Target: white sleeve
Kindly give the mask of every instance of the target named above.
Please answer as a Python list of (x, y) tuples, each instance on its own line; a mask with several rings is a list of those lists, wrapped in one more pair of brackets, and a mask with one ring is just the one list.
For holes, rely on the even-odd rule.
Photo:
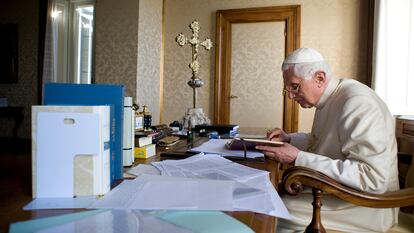
[(300, 150), (306, 150), (308, 146), (309, 140), (310, 135), (307, 133), (290, 133), (289, 135), (291, 138), (290, 144), (296, 147)]
[(390, 118), (392, 119), (387, 110), (372, 99), (365, 96), (356, 96), (348, 99), (341, 110), (341, 116), (338, 122), (339, 131), (338, 135), (342, 153), (347, 158), (344, 160), (336, 160), (326, 157), (330, 155), (320, 155), (302, 151), (298, 155), (295, 162), (296, 166), (305, 166), (320, 171), (333, 178), (351, 187), (364, 191), (375, 193), (384, 193), (387, 189), (390, 175), (393, 169), (390, 165), (395, 164), (396, 155), (394, 127)]

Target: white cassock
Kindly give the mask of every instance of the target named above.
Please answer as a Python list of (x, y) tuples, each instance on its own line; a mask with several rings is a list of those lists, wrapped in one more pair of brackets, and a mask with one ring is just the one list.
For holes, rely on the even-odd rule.
[[(292, 134), (292, 145), (296, 146), (301, 150), (295, 162), (295, 166), (305, 166), (322, 172), (338, 181), (356, 189), (372, 193), (379, 193), (399, 189), (397, 163), (397, 146), (395, 138), (395, 125), (394, 120), (383, 101), (368, 87), (354, 80), (348, 79), (331, 79), (323, 95), (316, 106), (315, 116), (311, 135), (300, 133)], [(356, 206), (338, 199), (332, 196), (323, 195), (321, 212), (322, 216), (322, 223), (326, 229), (336, 230), (348, 232), (384, 232), (397, 223), (398, 215), (398, 209), (376, 209)], [(293, 221), (279, 220), (277, 232), (292, 232), (296, 230), (303, 232), (311, 220), (312, 212), (312, 194), (300, 194), (295, 197), (284, 196), (283, 200), (293, 217)]]

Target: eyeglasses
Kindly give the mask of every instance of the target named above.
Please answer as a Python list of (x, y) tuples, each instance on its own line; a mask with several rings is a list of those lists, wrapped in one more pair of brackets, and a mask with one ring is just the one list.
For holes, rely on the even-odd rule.
[(286, 88), (286, 85), (283, 89), (283, 95), (285, 95), (289, 93), (296, 94), (300, 91), (301, 81), (302, 83), (303, 79), (298, 83), (293, 83), (291, 84), (291, 88)]

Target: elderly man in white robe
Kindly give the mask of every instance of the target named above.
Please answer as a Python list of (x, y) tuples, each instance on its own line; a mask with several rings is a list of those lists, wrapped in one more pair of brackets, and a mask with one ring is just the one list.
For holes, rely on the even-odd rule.
[[(328, 66), (321, 54), (312, 48), (301, 48), (290, 54), (284, 61), (282, 66), (285, 94), (305, 108), (315, 107), (316, 109), (312, 130), (310, 134), (302, 133), (287, 134), (280, 129), (273, 129), (268, 134), (268, 138), (274, 140), (281, 140), (287, 143), (280, 147), (262, 146), (256, 146), (268, 157), (284, 163), (291, 163), (297, 166), (303, 166), (318, 170), (339, 181), (349, 186), (366, 192), (377, 193), (399, 189), (397, 165), (397, 148), (395, 136), (394, 120), (386, 106), (373, 90), (357, 81), (350, 79), (337, 79), (332, 76)], [(356, 206), (330, 196), (324, 196), (321, 212), (324, 229), (348, 232), (385, 232), (397, 223), (398, 209), (377, 209)], [(310, 193), (292, 197), (282, 198), (293, 218), (292, 220), (278, 220), (278, 232), (302, 232), (311, 221), (312, 211), (312, 197)]]

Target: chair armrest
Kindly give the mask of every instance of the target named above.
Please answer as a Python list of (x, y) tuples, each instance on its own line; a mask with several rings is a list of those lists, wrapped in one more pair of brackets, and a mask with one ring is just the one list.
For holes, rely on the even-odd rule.
[(305, 186), (318, 189), (326, 193), (331, 194), (343, 200), (356, 205), (374, 208), (390, 208), (414, 205), (414, 188), (408, 188), (396, 191), (388, 192), (381, 194), (373, 194), (359, 191), (342, 184), (318, 171), (304, 167), (296, 166), (288, 169), (283, 173), (281, 187), (279, 189), (290, 195), (297, 195), (302, 192)]

